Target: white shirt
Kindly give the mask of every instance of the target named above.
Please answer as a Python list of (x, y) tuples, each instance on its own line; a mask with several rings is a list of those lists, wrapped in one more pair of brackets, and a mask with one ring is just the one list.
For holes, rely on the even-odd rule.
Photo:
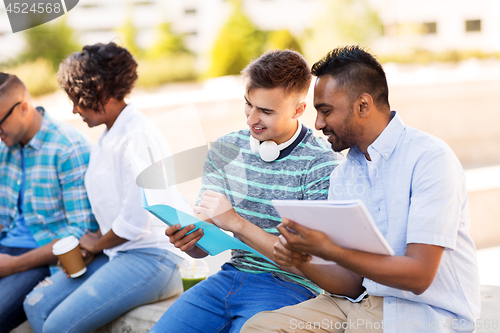
[[(106, 129), (91, 152), (89, 164), (85, 179), (85, 184), (92, 209), (103, 235), (107, 233), (112, 229), (116, 236), (130, 240), (111, 249), (107, 249), (103, 252), (112, 259), (118, 251), (124, 251), (141, 248), (156, 248), (167, 249), (185, 259), (185, 254), (173, 246), (165, 234), (166, 225), (144, 209), (141, 204), (141, 191), (136, 182), (132, 161), (127, 151), (127, 147), (146, 161), (150, 161), (150, 156), (148, 148), (150, 148), (155, 161), (162, 159), (170, 155), (170, 150), (164, 138), (156, 126), (142, 113), (132, 105), (128, 105), (120, 114), (109, 131)], [(175, 191), (176, 199), (188, 203), (179, 193)]]
[(381, 134), (367, 149), (372, 162), (367, 161), (363, 153), (356, 147), (350, 149), (346, 161), (331, 173), (329, 199), (362, 199), (383, 235), (397, 255), (404, 255), (408, 244), (413, 243), (431, 244), (445, 248), (434, 280), (428, 289), (420, 295), (386, 286), (365, 278), (363, 283), (369, 295), (384, 297), (384, 332), (472, 332), (473, 321), (479, 317), (480, 303), (479, 280), (474, 242), (468, 232), (470, 226), (464, 172), (458, 160), (450, 148), (441, 140), (428, 134), (405, 125), (393, 110), (393, 118)]

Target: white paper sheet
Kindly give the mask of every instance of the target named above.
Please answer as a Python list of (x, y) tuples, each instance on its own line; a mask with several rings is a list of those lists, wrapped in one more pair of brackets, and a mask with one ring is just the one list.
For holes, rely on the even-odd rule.
[[(395, 255), (393, 251), (375, 224), (370, 214), (361, 200), (345, 201), (319, 200), (312, 201), (302, 200), (271, 200), (274, 206), (282, 218), (286, 218), (311, 229), (319, 230), (325, 233), (332, 242), (344, 248), (386, 255)], [(335, 264), (334, 262), (325, 260), (321, 258), (313, 256), (311, 263), (318, 264)]]

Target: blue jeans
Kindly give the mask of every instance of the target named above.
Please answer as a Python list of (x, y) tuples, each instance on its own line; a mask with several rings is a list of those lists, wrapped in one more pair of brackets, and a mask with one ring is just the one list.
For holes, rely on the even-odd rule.
[[(26, 296), (41, 280), (50, 275), (50, 271), (48, 266), (42, 266), (37, 268), (0, 278), (0, 333), (9, 332), (27, 319), (23, 310), (23, 302)], [(28, 248), (21, 248), (7, 247), (0, 245), (0, 253), (7, 254), (14, 256), (18, 256), (32, 250)]]
[(167, 250), (152, 248), (146, 248), (119, 252), (117, 256), (110, 261), (106, 255), (100, 253), (87, 267), (87, 272), (78, 278), (67, 278), (63, 272), (59, 272), (43, 281), (28, 295), (24, 305), (24, 309), (34, 333), (49, 332), (89, 332), (102, 326), (135, 307), (168, 298), (182, 291), (182, 281), (176, 262), (176, 256)]
[(275, 310), (285, 306), (294, 305), (314, 297), (314, 294), (304, 287), (277, 278), (270, 273), (255, 274), (242, 272), (228, 264), (224, 264), (221, 271), (209, 277), (188, 290), (170, 307), (149, 333), (167, 332), (198, 333), (239, 332), (246, 321), (258, 312)]

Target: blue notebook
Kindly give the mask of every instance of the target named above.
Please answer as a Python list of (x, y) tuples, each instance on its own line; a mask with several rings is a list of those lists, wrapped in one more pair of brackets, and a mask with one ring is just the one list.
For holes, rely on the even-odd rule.
[[(247, 251), (262, 257), (271, 263), (276, 265), (273, 261), (264, 256), (238, 239), (229, 235), (213, 224), (201, 220), (196, 217), (186, 213), (171, 206), (163, 204), (158, 204), (150, 206), (147, 201), (144, 188), (140, 186), (142, 195), (141, 197), (142, 205), (145, 209), (169, 226), (180, 224), (182, 228), (193, 223), (196, 227), (192, 232), (199, 228), (203, 229), (204, 236), (195, 244), (208, 254), (213, 256), (230, 249), (238, 249)], [(144, 171), (151, 171), (151, 168), (143, 168), (147, 164), (138, 156), (128, 149), (129, 154), (131, 157), (138, 175), (136, 179), (144, 175), (138, 171), (140, 165)], [(137, 183), (141, 183), (138, 179)]]

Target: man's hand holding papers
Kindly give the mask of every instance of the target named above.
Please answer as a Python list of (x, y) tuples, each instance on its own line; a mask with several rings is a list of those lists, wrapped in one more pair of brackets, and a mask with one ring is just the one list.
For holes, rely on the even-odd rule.
[[(273, 204), (282, 218), (282, 226), (278, 229), (282, 234), (281, 242), (286, 241), (288, 250), (312, 255), (311, 264), (335, 264), (334, 260), (325, 256), (331, 251), (333, 246), (348, 249), (380, 254), (393, 255), (394, 253), (374, 223), (372, 218), (361, 201), (357, 200), (345, 201), (337, 201), (317, 200), (313, 201), (297, 200), (272, 200)], [(285, 254), (286, 250), (280, 253)]]
[(327, 244), (328, 238), (324, 233), (304, 227), (284, 217), (281, 224), (277, 228), (280, 233), (279, 241), (274, 244), (274, 256), (275, 262), (281, 266), (296, 266), (310, 261), (312, 258), (310, 254), (321, 257), (322, 253), (320, 245)]

